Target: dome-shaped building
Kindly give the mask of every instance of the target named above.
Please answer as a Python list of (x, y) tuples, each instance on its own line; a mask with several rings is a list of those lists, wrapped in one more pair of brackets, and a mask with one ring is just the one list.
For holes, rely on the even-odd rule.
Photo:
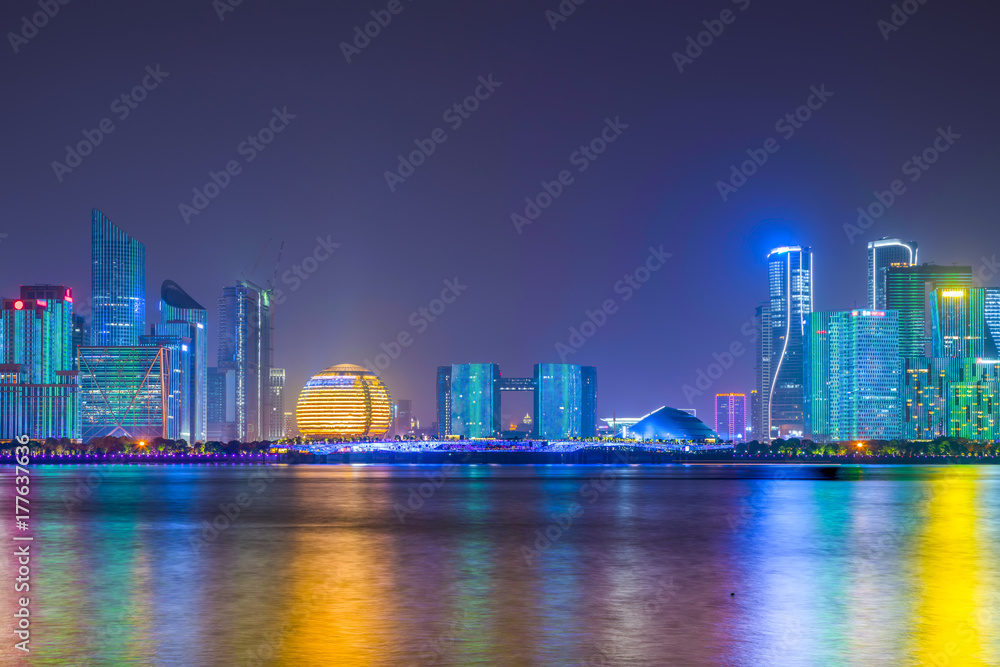
[(633, 437), (644, 440), (668, 440), (699, 442), (717, 439), (716, 434), (702, 421), (689, 413), (670, 407), (663, 407), (645, 416), (629, 429), (629, 434)]
[(392, 401), (387, 387), (378, 376), (363, 367), (349, 364), (341, 364), (329, 368), (314, 376), (305, 386), (299, 396), (296, 409), (297, 426), (302, 435), (309, 438), (328, 439), (378, 437), (387, 434), (392, 422)]

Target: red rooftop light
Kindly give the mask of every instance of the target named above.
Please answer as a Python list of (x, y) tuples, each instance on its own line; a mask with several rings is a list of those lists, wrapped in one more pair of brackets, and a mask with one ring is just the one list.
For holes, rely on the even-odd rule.
[(14, 302), (14, 309), (17, 310), (23, 310), (24, 306), (24, 302), (20, 300), (18, 300)]

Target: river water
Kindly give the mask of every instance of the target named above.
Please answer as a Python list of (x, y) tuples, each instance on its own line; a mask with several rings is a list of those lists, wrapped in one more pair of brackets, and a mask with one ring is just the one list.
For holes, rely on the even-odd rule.
[[(31, 535), (31, 665), (997, 665), (1000, 658), (1000, 467), (640, 466), (327, 466), (151, 465), (31, 467), (30, 532), (18, 532), (13, 521), (13, 470), (0, 469), (0, 490), (8, 519), (0, 519), (0, 539), (13, 546), (15, 534)], [(11, 546), (0, 559), (6, 593), (0, 597), (0, 615), (12, 620), (20, 593), (12, 592), (18, 566)], [(15, 622), (9, 619), (0, 661), (14, 663)]]

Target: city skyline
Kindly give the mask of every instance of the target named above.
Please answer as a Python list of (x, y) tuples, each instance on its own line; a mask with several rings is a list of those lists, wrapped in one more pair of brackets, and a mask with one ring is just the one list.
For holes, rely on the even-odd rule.
[[(972, 84), (988, 77), (971, 39), (942, 49), (935, 32), (950, 26), (985, 31), (965, 10), (942, 6), (931, 19), (914, 19), (887, 41), (876, 27), (883, 9), (852, 2), (822, 9), (823, 33), (796, 12), (753, 5), (696, 61), (678, 73), (671, 57), (707, 18), (702, 7), (644, 8), (640, 14), (669, 12), (670, 21), (636, 20), (636, 12), (589, 4), (554, 29), (535, 5), (514, 1), (497, 7), (468, 7), (442, 20), (428, 12), (407, 12), (349, 63), (338, 48), (370, 10), (350, 6), (273, 9), (243, 5), (220, 21), (213, 10), (157, 9), (161, 32), (141, 45), (127, 39), (135, 8), (113, 2), (93, 11), (69, 9), (17, 52), (11, 75), (13, 136), (8, 170), (10, 225), (2, 230), (5, 294), (14, 296), (17, 284), (56, 283), (74, 287), (80, 306), (88, 301), (89, 267), (75, 258), (88, 241), (84, 219), (94, 206), (147, 247), (146, 304), (151, 312), (160, 279), (174, 279), (210, 311), (219, 289), (243, 277), (262, 284), (272, 277), (285, 298), (276, 306), (275, 339), (292, 343), (274, 352), (292, 393), (323, 365), (373, 359), (406, 332), (414, 342), (379, 373), (424, 421), (435, 415), (432, 375), (439, 364), (487, 357), (516, 375), (530, 374), (529, 359), (597, 366), (603, 370), (600, 414), (645, 414), (663, 403), (710, 414), (715, 392), (753, 389), (753, 352), (741, 355), (717, 385), (690, 400), (682, 390), (735, 342), (752, 346), (742, 329), (762, 295), (758, 281), (768, 249), (797, 243), (817, 249), (815, 307), (831, 311), (866, 306), (867, 244), (884, 236), (920, 241), (920, 262), (955, 263), (995, 276), (994, 194), (986, 166), (996, 152), (989, 114), (993, 92)], [(823, 84), (833, 96), (725, 202), (715, 186), (763, 143), (777, 120), (800, 106)], [(657, 84), (637, 86), (628, 77), (564, 78), (560, 95), (538, 95), (552, 86), (537, 71), (590, 66), (591, 59)], [(531, 224), (516, 230), (510, 218), (559, 174), (565, 162), (575, 180)], [(448, 139), (391, 192), (384, 177), (440, 124)], [(614, 287), (661, 245), (672, 255), (626, 303)], [(564, 361), (555, 350), (610, 297), (619, 308)], [(581, 173), (568, 158), (617, 119), (628, 127)], [(57, 179), (53, 167), (107, 116), (116, 129)], [(901, 168), (928, 146), (943, 145), (939, 129), (961, 136), (916, 182)], [(425, 36), (447, 31), (470, 56), (459, 63), (428, 43)], [(49, 116), (37, 117), (25, 100), (49, 82), (58, 88)], [(660, 317), (664, 304), (708, 324), (695, 336)], [(439, 315), (424, 317), (449, 280), (467, 288)], [(472, 95), (478, 107), (456, 130), (441, 113)], [(322, 24), (334, 39), (326, 61), (304, 48)], [(636, 367), (649, 367), (665, 380), (650, 389), (633, 383)], [(238, 152), (246, 138), (274, 124), (273, 141)], [(920, 80), (884, 77), (866, 64), (874, 60), (890, 71), (921, 72)], [(136, 108), (110, 103), (146, 81)], [(246, 40), (263, 28), (276, 37), (264, 50)], [(219, 85), (228, 92), (208, 105), (191, 104)], [(559, 54), (586, 46), (584, 62), (568, 62)], [(713, 110), (735, 104), (741, 109), (719, 124)], [(171, 37), (198, 26), (188, 46)], [(495, 272), (482, 272), (483, 253), (494, 256)], [(858, 50), (832, 58), (842, 43), (857, 43)], [(902, 196), (889, 189), (897, 175), (908, 188)], [(386, 81), (382, 94), (367, 97), (373, 81)], [(22, 14), (12, 7), (6, 23), (18, 26)], [(412, 61), (406, 54), (428, 51), (426, 61)], [(499, 83), (486, 100), (482, 82)], [(238, 160), (236, 176), (224, 170), (229, 160)], [(184, 220), (181, 203), (199, 211)], [(786, 63), (788, 48), (803, 56)], [(700, 280), (678, 291), (690, 275)]]

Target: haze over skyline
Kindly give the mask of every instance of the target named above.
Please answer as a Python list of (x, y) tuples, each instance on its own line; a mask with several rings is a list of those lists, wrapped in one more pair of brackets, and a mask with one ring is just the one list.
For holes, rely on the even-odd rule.
[[(1000, 147), (992, 112), (998, 100), (986, 51), (991, 23), (984, 7), (925, 4), (886, 39), (876, 22), (890, 18), (891, 3), (691, 3), (678, 8), (637, 1), (626, 8), (593, 0), (553, 26), (545, 14), (559, 3), (510, 2), (495, 6), (403, 3), (401, 11), (348, 63), (341, 45), (388, 3), (270, 3), (247, 0), (221, 16), (209, 1), (141, 6), (123, 2), (65, 5), (32, 37), (3, 57), (8, 86), (4, 176), (8, 223), (0, 227), (4, 296), (15, 296), (18, 284), (65, 283), (85, 303), (90, 287), (90, 210), (95, 207), (147, 247), (147, 326), (155, 320), (161, 281), (174, 280), (209, 310), (210, 356), (214, 360), (217, 298), (242, 275), (263, 285), (273, 273), (285, 299), (275, 310), (275, 365), (288, 369), (286, 410), (310, 376), (335, 363), (366, 363), (405, 331), (414, 341), (381, 375), (396, 399), (410, 398), (422, 423), (434, 421), (434, 368), (461, 362), (498, 362), (505, 376), (528, 376), (534, 363), (561, 361), (555, 347), (610, 298), (617, 309), (567, 362), (599, 367), (598, 416), (641, 416), (663, 405), (696, 409), (710, 423), (715, 392), (751, 392), (754, 356), (743, 328), (767, 294), (766, 251), (796, 243), (814, 248), (815, 310), (845, 309), (866, 304), (866, 244), (886, 235), (919, 241), (921, 262), (996, 265), (994, 158)], [(736, 341), (748, 348), (731, 369), (692, 404), (682, 390)], [(852, 243), (843, 229), (898, 178), (906, 187), (882, 217)], [(736, 18), (680, 73), (672, 56), (726, 9)], [(779, 148), (724, 202), (717, 185), (771, 137)], [(107, 117), (115, 128), (68, 174), (52, 166)], [(565, 171), (573, 178), (531, 224), (517, 228), (512, 217)], [(915, 182), (903, 166), (950, 128), (959, 137)], [(628, 300), (614, 287), (660, 247), (670, 256)], [(391, 190), (384, 174), (431, 137), (434, 152)], [(832, 94), (789, 137), (777, 123), (822, 88)], [(446, 280), (466, 287), (426, 329), (410, 319), (448, 289)], [(180, 211), (232, 160), (228, 183), (196, 216)], [(0, 28), (16, 32), (39, 5), (20, 1), (0, 9)], [(581, 148), (613, 125), (618, 133), (592, 161)], [(270, 126), (275, 139), (258, 150), (247, 138)], [(478, 107), (464, 115), (452, 108), (479, 90)], [(133, 106), (120, 98), (140, 85), (146, 96)], [(317, 268), (305, 280), (294, 273), (309, 257)]]

